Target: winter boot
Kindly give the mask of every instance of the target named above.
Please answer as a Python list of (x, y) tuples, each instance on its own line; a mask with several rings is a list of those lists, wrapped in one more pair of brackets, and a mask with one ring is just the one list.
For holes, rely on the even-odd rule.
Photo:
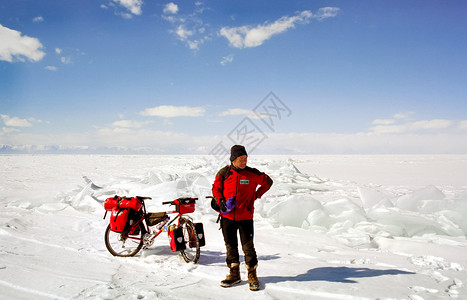
[(241, 282), (240, 273), (240, 267), (239, 269), (240, 264), (238, 263), (233, 263), (227, 266), (230, 268), (230, 274), (228, 275), (227, 276), (225, 280), (221, 281), (221, 287), (230, 287), (236, 284)]
[(257, 265), (251, 268), (247, 266), (248, 272), (249, 289), (252, 291), (257, 291), (260, 289), (260, 285), (259, 280), (258, 280), (256, 271)]

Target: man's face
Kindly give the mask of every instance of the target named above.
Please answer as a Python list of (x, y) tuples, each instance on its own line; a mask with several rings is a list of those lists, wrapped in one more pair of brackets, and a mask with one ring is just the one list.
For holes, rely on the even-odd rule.
[(244, 169), (246, 167), (247, 163), (247, 155), (243, 155), (238, 157), (232, 162), (232, 163), (234, 167), (240, 169)]

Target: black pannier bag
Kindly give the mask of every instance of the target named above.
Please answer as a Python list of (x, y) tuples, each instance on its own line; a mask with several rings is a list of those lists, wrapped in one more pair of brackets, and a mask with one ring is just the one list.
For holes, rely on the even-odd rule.
[(199, 244), (200, 247), (205, 246), (205, 239), (204, 228), (202, 223), (195, 223), (195, 228), (196, 234), (198, 238)]

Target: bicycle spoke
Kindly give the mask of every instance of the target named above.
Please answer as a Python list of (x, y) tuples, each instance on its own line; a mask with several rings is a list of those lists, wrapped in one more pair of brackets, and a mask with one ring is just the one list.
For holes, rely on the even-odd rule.
[(182, 224), (184, 238), (186, 245), (185, 249), (180, 251), (182, 256), (186, 262), (191, 262), (195, 263), (198, 261), (200, 254), (200, 249), (198, 237), (196, 233), (195, 227), (193, 223), (186, 218)]
[(138, 253), (141, 248), (143, 244), (142, 235), (142, 229), (138, 234), (127, 237), (123, 237), (121, 233), (117, 233), (110, 230), (110, 225), (106, 231), (105, 236), (105, 240), (106, 246), (110, 253), (115, 256), (133, 256)]

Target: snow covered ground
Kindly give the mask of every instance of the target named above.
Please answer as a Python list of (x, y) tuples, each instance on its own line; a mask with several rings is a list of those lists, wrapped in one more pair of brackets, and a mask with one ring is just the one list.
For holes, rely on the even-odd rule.
[(190, 156), (20, 155), (1, 155), (0, 160), (0, 299), (308, 299), (467, 299), (467, 217), (467, 155), (433, 156), (251, 156), (248, 164), (269, 174), (274, 180), (274, 186), (256, 205), (255, 242), (259, 258), (258, 276), (262, 284), (261, 292), (249, 292), (245, 268), (241, 265), (243, 284), (227, 289), (218, 286), (228, 271), (225, 265), (225, 250), (214, 212), (210, 209), (208, 200), (199, 200), (193, 218), (204, 223), (207, 241), (198, 264), (188, 264), (176, 253), (171, 252), (165, 235), (159, 236), (152, 247), (131, 258), (115, 258), (106, 250), (103, 237), (109, 219), (103, 220), (104, 209), (94, 198), (101, 200), (113, 195), (148, 196), (154, 198), (147, 203), (150, 211), (167, 210), (161, 203), (182, 196), (208, 196), (215, 173), (222, 165), (210, 157)]

